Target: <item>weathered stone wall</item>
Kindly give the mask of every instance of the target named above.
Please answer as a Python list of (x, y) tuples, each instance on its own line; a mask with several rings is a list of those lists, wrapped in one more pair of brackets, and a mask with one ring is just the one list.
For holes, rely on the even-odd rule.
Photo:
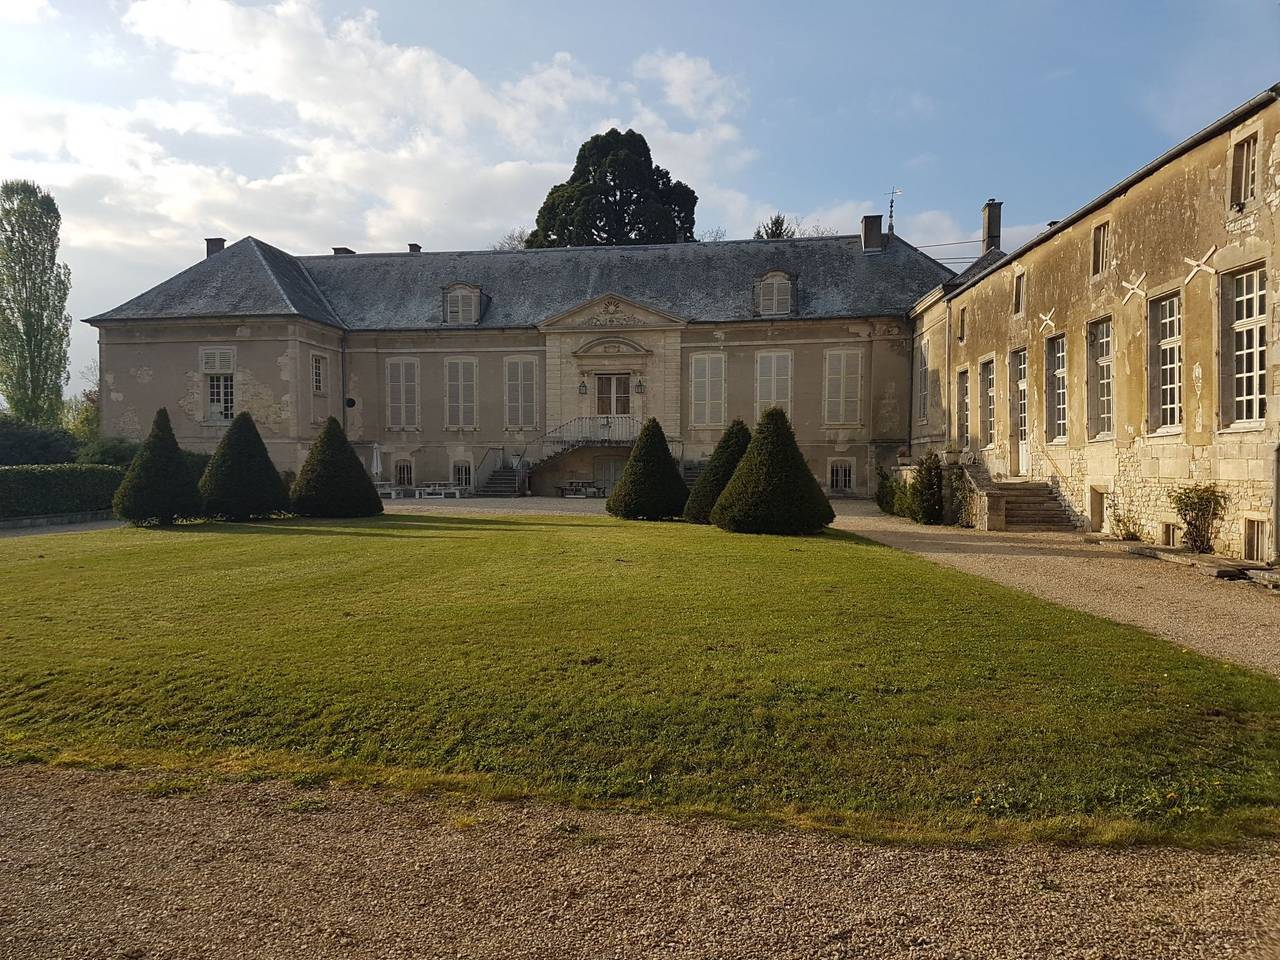
[[(1280, 208), (1280, 106), (1273, 102), (1131, 184), (1127, 190), (1022, 251), (981, 280), (917, 311), (915, 336), (929, 338), (929, 374), (940, 382), (941, 413), (930, 409), (928, 423), (915, 423), (914, 455), (933, 447), (968, 451), (996, 477), (1022, 476), (1049, 481), (1079, 518), (1095, 530), (1106, 526), (1107, 494), (1134, 505), (1147, 538), (1158, 539), (1162, 524), (1175, 519), (1167, 494), (1179, 485), (1215, 481), (1232, 502), (1216, 546), (1221, 552), (1238, 556), (1243, 548), (1245, 518), (1266, 521), (1268, 554), (1277, 557), (1276, 450), (1280, 443), (1280, 266), (1273, 258)], [(1237, 270), (1266, 268), (1267, 409), (1265, 419), (1234, 422), (1230, 278)], [(1150, 328), (1151, 303), (1172, 293), (1181, 297), (1182, 424), (1161, 428), (1154, 381), (1159, 377)], [(1112, 430), (1102, 431), (1090, 408), (1100, 371), (1090, 354), (1090, 323), (1105, 318), (1112, 322)], [(1056, 437), (1049, 421), (1048, 342), (1058, 336), (1066, 343), (1067, 432)], [(1238, 208), (1231, 203), (1232, 159), (1235, 145), (1251, 135), (1258, 140), (1257, 196)], [(1026, 453), (1019, 453), (1014, 355), (1026, 350)], [(980, 371), (986, 362), (995, 364), (994, 432), (983, 432), (986, 407)], [(958, 436), (960, 373), (968, 371), (968, 432)], [(1105, 224), (1109, 234), (1102, 268), (1093, 270), (1094, 230)], [(1014, 288), (1019, 276), (1025, 292), (1021, 311), (1014, 309)], [(959, 312), (965, 311), (965, 337), (959, 337)], [(935, 417), (947, 424), (947, 435), (940, 438)]]

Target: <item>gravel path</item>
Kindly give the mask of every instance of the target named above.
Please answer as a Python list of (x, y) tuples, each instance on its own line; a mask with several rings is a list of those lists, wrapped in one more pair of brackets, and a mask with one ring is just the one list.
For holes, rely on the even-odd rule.
[(1184, 566), (1129, 554), (1120, 544), (1087, 544), (1079, 534), (984, 533), (961, 528), (923, 526), (881, 513), (872, 502), (848, 501), (841, 504), (835, 526), (1044, 598), (1116, 621), (1132, 624), (1183, 646), (1280, 676), (1280, 593), (1246, 582), (1217, 581)]
[(888, 957), (951, 958), (1211, 958), (1273, 955), (1280, 936), (1280, 847), (1261, 845), (1214, 856), (1167, 850), (1115, 852), (1032, 847), (922, 851), (861, 845), (818, 834), (740, 830), (718, 821), (579, 811), (539, 804), (504, 804), (449, 797), (419, 799), (340, 789), (302, 791), (284, 784), (211, 785), (197, 794), (160, 799), (143, 793), (147, 780), (137, 775), (26, 767), (0, 771), (0, 956), (25, 960), (243, 958), (787, 958)]

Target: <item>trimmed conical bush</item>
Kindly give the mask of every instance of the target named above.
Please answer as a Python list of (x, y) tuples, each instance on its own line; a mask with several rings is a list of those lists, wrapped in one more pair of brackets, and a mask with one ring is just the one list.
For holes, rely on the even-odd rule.
[(703, 471), (691, 491), (683, 513), (685, 521), (704, 524), (710, 523), (710, 514), (717, 500), (732, 476), (751, 439), (751, 433), (741, 419), (736, 419), (723, 434)]
[(288, 494), (280, 475), (272, 462), (251, 415), (242, 411), (235, 417), (214, 453), (199, 483), (205, 516), (240, 521), (287, 512), (289, 508)]
[(817, 533), (834, 520), (834, 511), (804, 459), (785, 413), (775, 406), (763, 414), (754, 434), (733, 475), (711, 511), (711, 522), (731, 532), (788, 534)]
[(606, 509), (611, 515), (626, 519), (661, 520), (680, 516), (688, 496), (688, 489), (671, 454), (663, 429), (656, 418), (649, 418), (642, 427), (623, 472), (607, 502)]
[(382, 513), (383, 505), (374, 485), (335, 417), (329, 417), (313, 445), (293, 487), (291, 498), (293, 512), (304, 516), (339, 518), (373, 516)]
[(166, 408), (161, 407), (156, 413), (150, 433), (133, 459), (113, 499), (113, 508), (117, 517), (137, 525), (151, 524), (168, 525), (179, 519), (201, 516), (200, 499), (195, 480), (177, 444)]

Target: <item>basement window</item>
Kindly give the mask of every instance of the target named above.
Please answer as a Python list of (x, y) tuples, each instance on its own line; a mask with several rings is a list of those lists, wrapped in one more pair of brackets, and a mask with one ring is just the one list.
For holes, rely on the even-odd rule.
[(1176, 547), (1178, 543), (1179, 529), (1175, 523), (1169, 522), (1163, 522), (1161, 528), (1161, 545), (1167, 547)]
[(1244, 560), (1261, 563), (1266, 562), (1267, 546), (1267, 524), (1265, 520), (1251, 519), (1244, 519)]
[(851, 493), (853, 488), (853, 462), (847, 459), (830, 460), (829, 469), (829, 492), (834, 493)]

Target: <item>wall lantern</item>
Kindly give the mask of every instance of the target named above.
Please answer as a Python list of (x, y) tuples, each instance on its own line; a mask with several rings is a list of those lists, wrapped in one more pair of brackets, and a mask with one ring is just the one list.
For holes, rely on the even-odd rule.
[(579, 395), (584, 396), (588, 395), (588, 387), (584, 380), (579, 383), (578, 391)]
[(646, 387), (643, 379), (638, 379), (634, 389), (636, 394), (644, 394), (646, 390)]

